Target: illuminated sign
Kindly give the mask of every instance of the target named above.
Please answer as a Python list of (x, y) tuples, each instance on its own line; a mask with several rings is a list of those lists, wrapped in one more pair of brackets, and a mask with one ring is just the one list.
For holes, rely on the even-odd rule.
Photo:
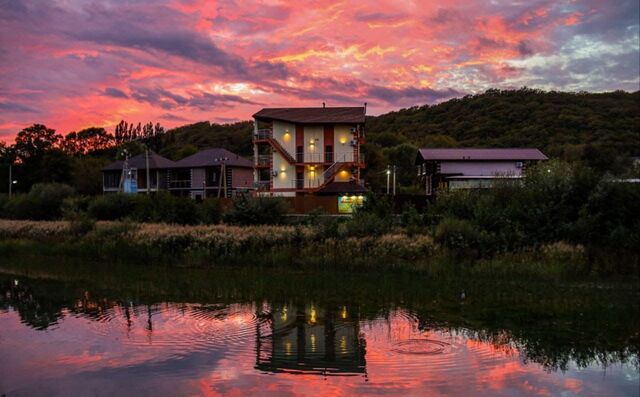
[(359, 206), (360, 206), (364, 203), (365, 197), (361, 195), (342, 195), (338, 197), (338, 212), (342, 214), (349, 214), (353, 213), (354, 209)]

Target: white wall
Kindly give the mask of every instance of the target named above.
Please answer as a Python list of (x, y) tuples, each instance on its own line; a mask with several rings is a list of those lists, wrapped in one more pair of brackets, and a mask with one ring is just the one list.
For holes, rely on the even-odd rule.
[(440, 172), (444, 174), (458, 174), (474, 176), (489, 176), (498, 175), (521, 176), (522, 170), (516, 167), (516, 161), (442, 161), (440, 164)]
[(278, 176), (272, 176), (273, 180), (273, 188), (275, 189), (290, 188), (294, 187), (293, 182), (296, 176), (295, 171), (295, 167), (287, 162), (278, 152), (274, 151), (273, 154), (273, 166), (272, 171), (278, 171)]
[[(324, 126), (304, 126), (304, 150), (305, 156), (304, 158), (305, 162), (319, 162), (323, 161), (324, 149)], [(315, 145), (310, 145), (310, 141), (313, 139), (315, 141)]]
[[(353, 155), (354, 147), (349, 143), (353, 139), (353, 135), (350, 130), (353, 127), (349, 125), (334, 125), (334, 161), (353, 161)], [(345, 143), (341, 143), (342, 140)]]
[[(293, 157), (295, 158), (295, 139), (296, 133), (294, 124), (277, 121), (273, 121), (273, 138), (280, 143), (283, 148)], [(286, 131), (289, 133), (285, 135)]]

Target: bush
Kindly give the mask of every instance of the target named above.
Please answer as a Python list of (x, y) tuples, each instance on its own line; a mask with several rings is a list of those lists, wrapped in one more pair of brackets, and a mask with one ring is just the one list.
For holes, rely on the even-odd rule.
[(385, 217), (380, 217), (378, 214), (371, 212), (356, 211), (351, 218), (344, 225), (344, 234), (348, 236), (366, 237), (367, 236), (378, 236), (386, 233), (390, 231), (393, 225), (393, 219), (390, 215)]
[(252, 198), (243, 196), (234, 200), (233, 204), (233, 208), (224, 218), (225, 221), (232, 224), (245, 225), (272, 224), (278, 224), (282, 223), (284, 216), (288, 209), (288, 206), (285, 201), (279, 198), (268, 198), (260, 197)]
[(88, 206), (88, 211), (89, 215), (98, 220), (114, 220), (126, 218), (132, 216), (136, 207), (136, 197), (128, 194), (116, 193), (96, 197)]
[(49, 183), (45, 184), (34, 184), (28, 194), (22, 194), (14, 196), (8, 200), (4, 205), (4, 215), (10, 218), (17, 219), (48, 220), (59, 219), (62, 214), (62, 204), (65, 199), (73, 195), (74, 191), (70, 186), (64, 184), (54, 183)]
[(470, 222), (466, 220), (454, 218), (445, 218), (437, 225), (435, 236), (435, 242), (448, 249), (458, 254), (471, 254), (480, 248), (483, 240), (481, 232)]
[(207, 198), (199, 204), (200, 219), (202, 223), (209, 224), (216, 224), (220, 222), (222, 218), (222, 209), (221, 200), (214, 198)]
[[(153, 196), (140, 197), (137, 201), (137, 209), (135, 219), (139, 221), (155, 221), (167, 223), (184, 224), (195, 224), (199, 222), (199, 213), (197, 205), (194, 200), (188, 197), (177, 197), (167, 193), (160, 193)], [(145, 215), (143, 211), (151, 211), (150, 215)]]
[(400, 216), (400, 223), (406, 230), (409, 235), (412, 235), (426, 232), (426, 226), (424, 217), (417, 210), (413, 205), (407, 205), (404, 209)]

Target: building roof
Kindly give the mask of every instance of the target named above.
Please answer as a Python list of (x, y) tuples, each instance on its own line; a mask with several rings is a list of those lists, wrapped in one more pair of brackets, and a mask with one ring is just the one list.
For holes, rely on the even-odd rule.
[(227, 166), (253, 168), (253, 162), (234, 153), (222, 148), (210, 148), (198, 152), (192, 155), (182, 159), (174, 163), (173, 168), (189, 168), (221, 165), (223, 160)]
[(308, 108), (265, 108), (254, 114), (252, 117), (262, 119), (270, 119), (298, 123), (365, 123), (365, 107), (310, 107)]
[(363, 194), (368, 192), (368, 189), (360, 185), (354, 181), (347, 182), (333, 182), (329, 183), (325, 186), (317, 191), (318, 194), (344, 194), (348, 193), (353, 194)]
[[(175, 166), (174, 162), (152, 151), (149, 151), (149, 169), (164, 169), (171, 168)], [(146, 169), (146, 165), (145, 154), (143, 153), (132, 157), (128, 160), (130, 168)], [(122, 170), (124, 161), (123, 160), (119, 160), (108, 165), (102, 168), (103, 171)]]
[(542, 152), (535, 148), (442, 148), (438, 149), (434, 148), (421, 148), (418, 152), (416, 163), (420, 163), (426, 161), (473, 161), (502, 160), (517, 160), (521, 161), (534, 160), (547, 160), (548, 158)]

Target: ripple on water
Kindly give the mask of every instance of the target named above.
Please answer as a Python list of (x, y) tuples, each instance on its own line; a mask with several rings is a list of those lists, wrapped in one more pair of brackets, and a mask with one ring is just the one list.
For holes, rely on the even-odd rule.
[(445, 354), (451, 345), (448, 343), (442, 341), (431, 339), (410, 339), (401, 341), (395, 343), (395, 347), (391, 351), (401, 354), (424, 355), (436, 355)]
[(173, 303), (147, 306), (113, 306), (96, 315), (92, 315), (88, 325), (92, 335), (104, 338), (112, 338), (128, 348), (149, 353), (156, 352), (155, 358), (179, 358), (194, 352), (218, 350), (223, 354), (236, 356), (251, 351), (244, 346), (254, 340), (257, 317), (251, 306), (241, 305), (220, 305), (174, 304)]

